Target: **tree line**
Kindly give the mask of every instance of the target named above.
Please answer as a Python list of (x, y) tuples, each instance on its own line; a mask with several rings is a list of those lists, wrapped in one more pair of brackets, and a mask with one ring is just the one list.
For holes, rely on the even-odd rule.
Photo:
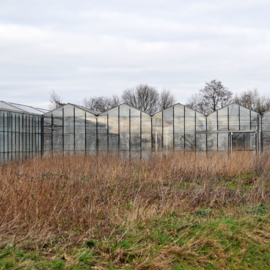
[[(234, 94), (219, 81), (213, 79), (211, 82), (207, 82), (204, 87), (190, 97), (185, 105), (197, 111), (207, 115), (232, 103), (237, 104), (261, 114), (266, 111), (270, 110), (270, 100), (269, 96), (260, 94), (256, 88), (254, 89), (245, 91), (239, 94)], [(99, 96), (97, 97), (88, 97), (84, 98), (81, 105), (89, 109), (100, 113), (124, 103), (134, 107), (151, 115), (159, 111), (169, 108), (177, 102), (176, 98), (169, 90), (165, 89), (160, 92), (154, 87), (144, 84), (140, 84), (135, 87), (124, 90), (121, 96), (114, 95), (110, 97)], [(53, 89), (50, 95), (50, 108), (55, 109), (65, 104), (62, 101), (62, 97), (57, 94)]]

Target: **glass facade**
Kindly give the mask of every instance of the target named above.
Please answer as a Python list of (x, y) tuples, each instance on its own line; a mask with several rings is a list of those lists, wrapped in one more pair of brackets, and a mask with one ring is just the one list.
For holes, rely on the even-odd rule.
[(1, 110), (0, 115), (0, 160), (10, 160), (16, 158), (24, 158), (31, 157), (41, 154), (47, 155), (53, 153), (78, 154), (105, 152), (110, 153), (119, 153), (125, 157), (131, 156), (146, 157), (152, 152), (171, 151), (231, 151), (239, 150), (263, 152), (261, 151), (270, 151), (270, 111), (261, 115), (235, 104), (230, 105), (206, 116), (183, 105), (177, 104), (152, 116), (124, 104), (99, 114), (77, 105), (68, 104), (42, 115), (35, 115)]
[(0, 161), (7, 161), (17, 159), (23, 159), (41, 154), (42, 144), (42, 116), (37, 115), (33, 115), (8, 111), (0, 111)]

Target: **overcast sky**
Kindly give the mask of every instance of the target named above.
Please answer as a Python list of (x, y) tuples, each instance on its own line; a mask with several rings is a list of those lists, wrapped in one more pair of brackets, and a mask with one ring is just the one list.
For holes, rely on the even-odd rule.
[(185, 103), (190, 95), (204, 87), (205, 83), (215, 79), (219, 80), (235, 94), (256, 87), (260, 93), (268, 93), (270, 88), (270, 0), (230, 0), (224, 1), (184, 0), (138, 0), (134, 1), (120, 0), (93, 1), (89, 0), (0, 0), (0, 100), (32, 105), (46, 108), (52, 88), (62, 97), (64, 102), (82, 102), (83, 97), (120, 95), (124, 89), (133, 87), (140, 83), (145, 83), (155, 87), (159, 90), (170, 89), (180, 103)]

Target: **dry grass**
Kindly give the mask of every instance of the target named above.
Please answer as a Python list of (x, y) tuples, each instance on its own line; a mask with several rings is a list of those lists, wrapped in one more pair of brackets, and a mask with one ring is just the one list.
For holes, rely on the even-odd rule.
[[(229, 213), (239, 218), (251, 207), (259, 205), (268, 205), (270, 197), (269, 173), (270, 169), (270, 158), (266, 155), (257, 156), (251, 153), (236, 152), (231, 155), (222, 155), (215, 153), (211, 155), (190, 153), (182, 154), (168, 154), (161, 157), (156, 156), (146, 160), (136, 160), (132, 161), (114, 156), (56, 156), (32, 159), (21, 163), (13, 163), (2, 165), (0, 169), (0, 244), (3, 249), (11, 244), (18, 248), (41, 249), (51, 245), (58, 246), (63, 250), (71, 246), (78, 246), (90, 239), (97, 241), (109, 241), (113, 240), (116, 245), (123, 242), (126, 237), (139, 226), (143, 227), (145, 237), (151, 235), (149, 222), (175, 215), (183, 219), (183, 224), (176, 226), (176, 230), (183, 231), (187, 228), (194, 228), (187, 221), (187, 213), (195, 213), (195, 218), (206, 217), (211, 217), (207, 211)], [(136, 262), (137, 269), (167, 269), (170, 264), (181, 256), (187, 259), (197, 257), (197, 267), (210, 261), (209, 256), (198, 256), (198, 251), (210, 246), (214, 257), (225, 252), (214, 239), (210, 240), (206, 237), (198, 239), (194, 236), (189, 242), (179, 246), (171, 244), (159, 253), (154, 262), (144, 261)], [(258, 229), (255, 234), (251, 233), (247, 238), (263, 239), (268, 245), (270, 237)], [(127, 263), (121, 259), (124, 255), (123, 250), (119, 248), (114, 251), (114, 261), (120, 265)], [(106, 255), (106, 251), (100, 252), (101, 257)], [(108, 269), (101, 264), (99, 269)], [(134, 251), (136, 256), (141, 256)], [(146, 251), (150, 245), (145, 247)]]

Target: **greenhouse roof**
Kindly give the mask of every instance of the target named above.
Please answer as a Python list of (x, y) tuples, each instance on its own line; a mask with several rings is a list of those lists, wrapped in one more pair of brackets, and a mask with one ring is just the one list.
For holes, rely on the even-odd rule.
[(77, 107), (83, 110), (91, 113), (97, 115), (101, 113), (93, 110), (91, 110), (83, 106), (75, 104), (69, 103), (67, 103), (73, 106)]
[(13, 111), (13, 112), (22, 113), (34, 114), (41, 115), (47, 112), (48, 112), (48, 110), (35, 107), (31, 106), (25, 105), (9, 102), (4, 101), (0, 101), (0, 110)]

